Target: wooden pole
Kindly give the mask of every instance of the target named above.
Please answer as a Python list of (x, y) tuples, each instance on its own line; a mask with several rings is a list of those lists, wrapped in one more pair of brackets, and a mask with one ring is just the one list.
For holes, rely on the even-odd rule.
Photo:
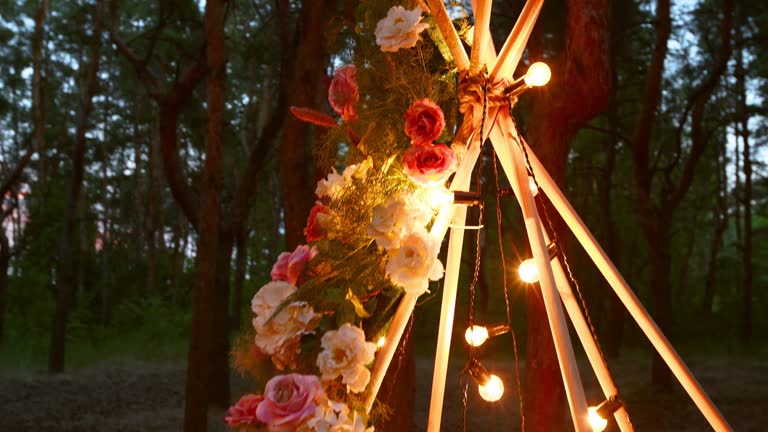
[(416, 304), (417, 296), (406, 292), (403, 296), (388, 329), (385, 339), (385, 344), (377, 354), (371, 370), (371, 377), (365, 402), (366, 412), (369, 413), (375, 400), (385, 375), (404, 332), (406, 326)]
[(492, 0), (477, 0), (477, 6), (474, 11), (475, 19), (474, 32), (473, 47), (477, 47), (477, 49), (472, 49), (470, 60), (470, 68), (476, 71), (481, 70), (483, 66), (487, 64), (488, 60), (486, 47), (490, 39), (490, 32), (489, 28)]
[[(492, 130), (491, 138), (502, 167), (511, 183), (516, 183), (523, 199), (519, 200), (535, 263), (539, 271), (539, 281), (556, 352), (573, 421), (576, 432), (592, 432), (588, 422), (586, 400), (562, 307), (555, 283), (547, 247), (533, 197), (528, 184), (528, 177), (522, 159), (522, 155), (515, 151), (513, 138), (516, 138), (517, 132), (513, 122), (504, 122)], [(500, 112), (499, 121), (509, 117), (509, 112)]]
[[(460, 267), (464, 236), (464, 229), (454, 227), (451, 231), (447, 255), (445, 279), (443, 287), (443, 292), (434, 368), (427, 431), (431, 432), (439, 432), (444, 399), (446, 378), (455, 311), (455, 304), (457, 293), (457, 286)], [(466, 206), (456, 206), (453, 224), (461, 226), (465, 224), (467, 210)]]
[[(711, 400), (651, 317), (580, 218), (531, 150), (527, 149), (533, 170), (542, 189), (600, 271), (609, 283), (630, 314), (668, 366), (715, 431), (732, 431), (731, 427)], [(512, 124), (511, 119), (500, 119), (508, 124)]]
[[(611, 376), (604, 358), (601, 354), (589, 326), (573, 293), (568, 279), (558, 258), (551, 261), (560, 296), (573, 325), (585, 351), (595, 374), (606, 398), (618, 394), (618, 390)], [(613, 414), (621, 432), (633, 432), (634, 430), (625, 408), (623, 406)], [(521, 200), (517, 182), (510, 182), (516, 197)], [(549, 244), (548, 234), (544, 232), (545, 241)]]
[(427, 0), (427, 4), (431, 10), (432, 15), (435, 16), (436, 22), (440, 31), (441, 32), (452, 55), (455, 63), (460, 72), (469, 68), (470, 62), (467, 54), (462, 45), (457, 33), (449, 16), (442, 0)]
[(525, 5), (515, 25), (509, 35), (499, 54), (496, 62), (489, 76), (492, 83), (500, 79), (505, 79), (512, 80), (512, 76), (519, 62), (530, 35), (536, 22), (541, 9), (543, 5), (543, 0), (528, 0)]

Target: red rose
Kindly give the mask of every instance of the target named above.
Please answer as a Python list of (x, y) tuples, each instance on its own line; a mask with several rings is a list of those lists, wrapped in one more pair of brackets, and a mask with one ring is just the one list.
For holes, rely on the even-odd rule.
[(230, 426), (255, 426), (263, 423), (257, 418), (257, 409), (259, 405), (264, 399), (263, 395), (247, 394), (242, 397), (237, 403), (228, 409), (224, 421)]
[(405, 173), (414, 181), (423, 185), (433, 185), (443, 183), (447, 178), (451, 174), (456, 170), (456, 159), (452, 150), (444, 144), (420, 146), (414, 146), (403, 155), (403, 163), (405, 167)]
[(323, 227), (322, 221), (325, 217), (331, 213), (329, 209), (319, 201), (317, 201), (311, 210), (309, 216), (304, 232), (306, 240), (309, 243), (325, 238), (327, 233)]
[(416, 146), (429, 144), (439, 137), (445, 126), (444, 114), (439, 106), (430, 100), (425, 98), (413, 104), (408, 110), (405, 115), (405, 132), (411, 139), (411, 143)]
[(333, 80), (330, 85), (328, 99), (330, 104), (336, 113), (341, 116), (345, 122), (351, 123), (357, 120), (356, 106), (359, 100), (358, 86), (356, 80), (356, 69), (354, 65), (345, 65), (334, 72)]

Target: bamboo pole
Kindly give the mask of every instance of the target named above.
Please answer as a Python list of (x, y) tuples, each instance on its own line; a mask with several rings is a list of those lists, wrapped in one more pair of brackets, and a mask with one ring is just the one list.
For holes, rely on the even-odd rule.
[[(556, 286), (548, 252), (542, 229), (531, 191), (528, 186), (528, 177), (520, 154), (514, 150), (512, 137), (517, 135), (513, 122), (504, 122), (492, 131), (492, 141), (502, 167), (511, 183), (516, 183), (523, 199), (519, 200), (535, 263), (539, 271), (539, 281), (561, 373), (574, 425), (575, 432), (591, 432), (592, 428), (588, 425), (587, 407), (586, 400), (562, 307)], [(501, 112), (498, 120), (503, 120), (509, 116), (509, 112)]]
[[(606, 398), (618, 394), (618, 390), (611, 376), (604, 358), (601, 354), (589, 326), (573, 293), (568, 279), (559, 259), (552, 259), (552, 265), (558, 290), (561, 298), (586, 354)], [(634, 430), (625, 408), (623, 406), (613, 414), (621, 432), (633, 432)], [(516, 198), (520, 201), (520, 193), (517, 182), (510, 182)], [(544, 232), (545, 241), (549, 244), (550, 240), (546, 232)]]
[(470, 68), (476, 71), (481, 70), (483, 66), (487, 64), (488, 60), (486, 47), (490, 39), (490, 31), (489, 27), (491, 12), (492, 0), (477, 0), (477, 5), (474, 11), (475, 18), (473, 47), (470, 59)]
[(369, 413), (375, 400), (385, 375), (404, 332), (407, 323), (413, 311), (418, 296), (410, 293), (406, 292), (400, 302), (385, 337), (385, 344), (377, 354), (374, 361), (371, 371), (371, 377), (365, 402), (366, 412)]
[[(447, 255), (445, 280), (444, 282), (439, 327), (435, 357), (427, 432), (439, 432), (444, 399), (446, 378), (455, 311), (455, 305), (457, 293), (457, 286), (460, 267), (464, 236), (464, 229), (454, 227), (451, 231)], [(456, 206), (453, 224), (461, 226), (465, 224), (467, 210), (466, 206)]]
[[(614, 395), (618, 395), (618, 390), (598, 347), (577, 301), (573, 294), (569, 281), (558, 259), (554, 259), (553, 265), (559, 293), (564, 305), (583, 347), (594, 372), (602, 389), (606, 399)], [(625, 408), (623, 406), (613, 414), (621, 432), (630, 432), (634, 431)]]
[(497, 60), (490, 74), (490, 81), (495, 82), (501, 78), (511, 78), (521, 58), (530, 35), (537, 20), (538, 16), (543, 4), (543, 0), (528, 0), (525, 5), (515, 25), (509, 35), (498, 56)]
[[(532, 151), (527, 148), (532, 167), (542, 189), (600, 271), (609, 283), (630, 314), (668, 366), (715, 431), (732, 431), (731, 427), (714, 404), (651, 317), (583, 222)], [(500, 119), (506, 124), (512, 124), (511, 119)]]
[(432, 14), (435, 18), (439, 29), (443, 36), (459, 71), (465, 70), (469, 68), (470, 62), (467, 54), (463, 47), (456, 31), (448, 14), (443, 0), (426, 0)]

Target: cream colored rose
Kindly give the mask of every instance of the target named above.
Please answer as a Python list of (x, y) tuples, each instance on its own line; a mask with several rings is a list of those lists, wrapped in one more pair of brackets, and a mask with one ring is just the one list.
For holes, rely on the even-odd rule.
[(314, 413), (296, 432), (374, 432), (374, 426), (366, 427), (363, 417), (355, 411), (350, 409), (345, 403), (333, 401), (323, 396)]
[(328, 197), (331, 198), (337, 194), (344, 186), (344, 177), (337, 172), (335, 168), (332, 168), (332, 172), (324, 179), (319, 180), (316, 187), (316, 194), (318, 198)]
[(257, 292), (252, 301), (252, 309), (255, 315), (252, 321), (255, 332), (255, 344), (264, 353), (270, 355), (276, 367), (280, 370), (293, 365), (300, 350), (299, 342), (302, 335), (312, 333), (319, 323), (320, 315), (315, 313), (312, 307), (303, 302), (293, 302), (284, 306), (279, 313), (275, 314), (279, 308), (297, 288), (289, 283), (282, 281), (274, 281), (265, 285)]
[(439, 251), (439, 244), (429, 236), (425, 229), (408, 234), (401, 240), (399, 248), (389, 251), (386, 271), (392, 282), (403, 287), (407, 291), (419, 296), (428, 290), (429, 280), (437, 280), (441, 278), (444, 270), (442, 264), (437, 258)]
[(370, 342), (366, 342), (364, 332), (359, 328), (346, 323), (337, 330), (325, 332), (321, 340), (322, 352), (318, 355), (317, 364), (320, 370), (322, 379), (327, 380), (332, 380), (342, 375), (342, 382), (348, 386), (349, 391), (356, 393), (363, 392), (370, 379), (370, 372), (365, 365), (373, 361), (376, 345)]
[(370, 157), (359, 164), (348, 165), (340, 175), (333, 167), (331, 173), (324, 179), (318, 181), (315, 192), (317, 197), (321, 198), (325, 197), (332, 198), (338, 194), (352, 182), (353, 178), (364, 178), (372, 164), (372, 160)]
[(388, 12), (387, 16), (378, 22), (375, 30), (376, 40), (382, 51), (396, 52), (401, 48), (409, 48), (415, 46), (419, 38), (419, 34), (424, 30), (430, 26), (425, 23), (421, 23), (422, 8), (417, 6), (414, 10), (408, 10), (400, 6), (393, 6)]
[(428, 224), (432, 217), (432, 212), (412, 196), (407, 194), (401, 194), (389, 198), (374, 208), (371, 222), (367, 229), (367, 233), (376, 241), (379, 246), (389, 250), (399, 247), (400, 241), (405, 235), (416, 230), (421, 230)]

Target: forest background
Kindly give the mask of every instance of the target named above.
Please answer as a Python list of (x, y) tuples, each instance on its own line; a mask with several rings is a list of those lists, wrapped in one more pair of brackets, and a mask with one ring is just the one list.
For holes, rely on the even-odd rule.
[[(290, 117), (288, 106), (309, 106), (328, 112), (327, 83), (335, 67), (349, 60), (355, 37), (354, 0), (249, 0), (81, 1), (11, 0), (0, 3), (0, 191), (3, 196), (0, 236), (0, 380), (139, 362), (146, 365), (177, 365), (186, 371), (185, 430), (205, 430), (207, 406), (227, 407), (231, 400), (229, 353), (239, 330), (250, 325), (249, 299), (266, 280), (278, 254), (304, 242), (302, 231), (312, 203), (315, 181), (329, 173), (331, 157), (343, 156), (344, 145), (332, 155), (315, 152), (323, 133)], [(768, 181), (766, 176), (768, 93), (768, 6), (761, 0), (551, 0), (546, 2), (523, 63), (544, 59), (553, 69), (553, 83), (524, 96), (516, 109), (523, 131), (597, 238), (678, 349), (697, 358), (763, 363), (767, 357), (768, 259)], [(568, 252), (608, 361), (629, 362), (645, 383), (669, 389), (669, 375), (657, 360), (651, 362), (650, 347), (574, 241)], [(511, 272), (527, 254), (525, 234), (514, 201), (502, 202), (507, 263), (501, 263), (494, 229), (484, 234), (478, 317), (489, 322), (504, 316), (501, 269)], [(513, 280), (511, 287), (514, 324), (522, 357), (551, 360), (541, 322), (537, 296), (527, 285)], [(441, 289), (420, 303), (411, 338), (418, 359), (433, 356)], [(522, 9), (522, 0), (494, 1), (493, 34), (499, 47)], [(562, 403), (562, 390), (538, 397), (532, 390), (543, 377), (531, 371), (525, 378), (532, 430), (542, 406)], [(583, 56), (572, 52), (583, 29), (572, 25), (592, 12), (606, 19), (592, 30), (607, 44), (578, 45)], [(573, 67), (584, 78), (600, 71), (609, 79), (593, 89), (573, 82)], [(513, 359), (509, 342), (491, 348), (500, 361)], [(474, 248), (465, 247), (464, 287), (474, 263)], [(593, 109), (590, 96), (605, 101), (589, 119), (573, 114)], [(466, 322), (466, 313), (456, 314), (457, 341)], [(460, 290), (459, 311), (467, 309), (468, 293)], [(488, 209), (496, 203), (493, 189), (486, 188)], [(456, 2), (450, 9), (458, 15), (469, 5)]]

